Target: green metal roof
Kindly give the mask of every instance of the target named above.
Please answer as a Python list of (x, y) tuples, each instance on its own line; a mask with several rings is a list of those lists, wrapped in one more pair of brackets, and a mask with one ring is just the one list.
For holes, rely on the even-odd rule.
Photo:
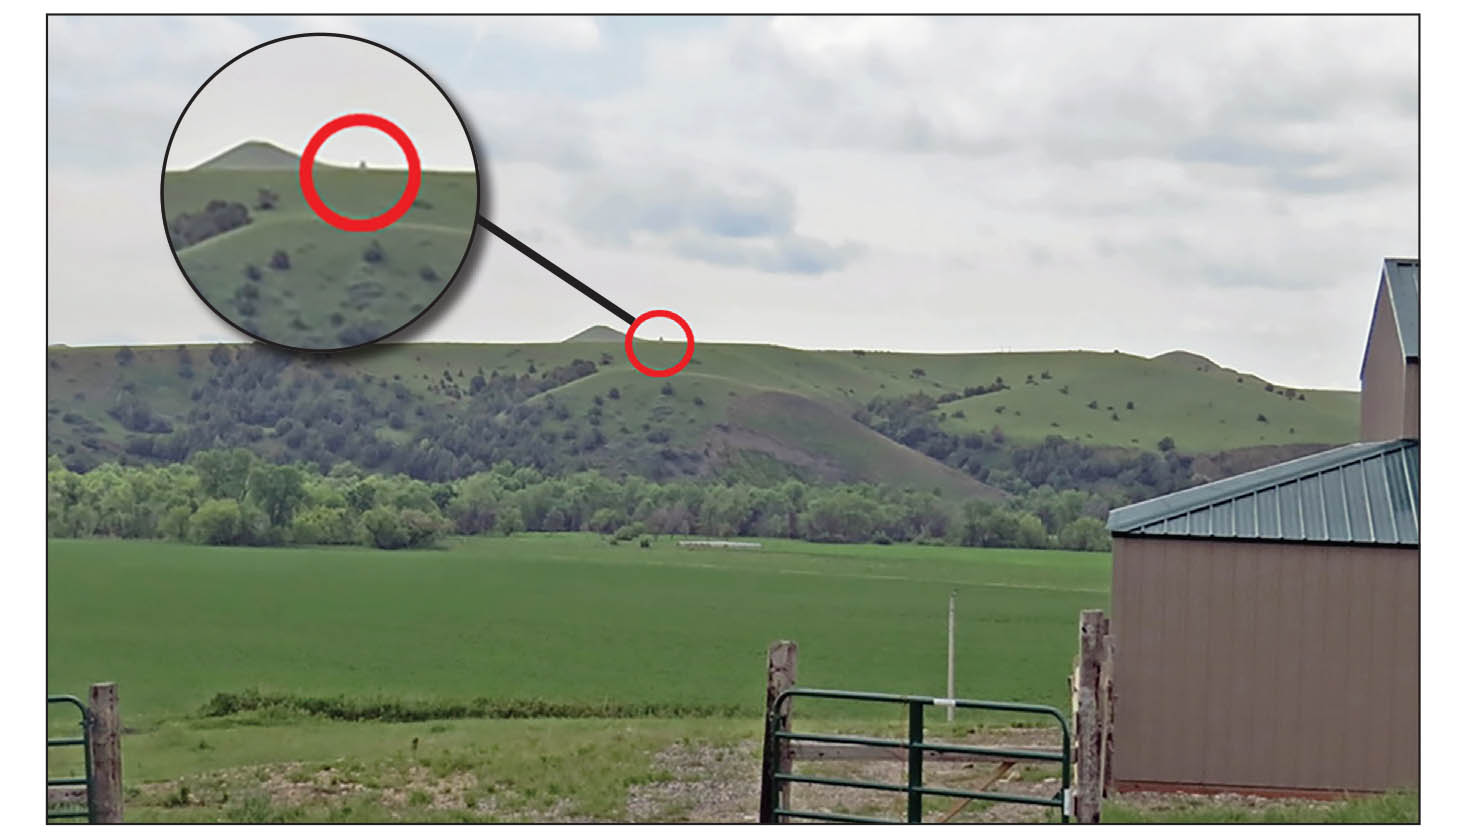
[(1419, 359), (1419, 259), (1386, 259), (1384, 271), (1390, 291), (1391, 304), (1405, 357), (1409, 359)]
[(1419, 441), (1409, 439), (1385, 442), (1361, 442), (1326, 451), (1113, 510), (1108, 519), (1109, 530), (1117, 534), (1370, 544), (1419, 545)]

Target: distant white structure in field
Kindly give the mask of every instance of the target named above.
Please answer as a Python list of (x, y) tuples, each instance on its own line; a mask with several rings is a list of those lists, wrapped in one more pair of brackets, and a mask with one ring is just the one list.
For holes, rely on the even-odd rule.
[(725, 548), (748, 549), (760, 549), (762, 544), (755, 542), (744, 542), (709, 540), (682, 540), (677, 543), (682, 547), (691, 548)]

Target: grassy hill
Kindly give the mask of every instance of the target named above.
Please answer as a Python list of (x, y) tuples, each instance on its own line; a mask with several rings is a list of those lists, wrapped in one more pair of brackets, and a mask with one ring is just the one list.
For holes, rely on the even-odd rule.
[(266, 141), (247, 141), (224, 151), (192, 168), (196, 171), (222, 169), (235, 170), (261, 170), (294, 171), (299, 164), (299, 155)]
[[(1291, 391), (1180, 353), (1152, 359), (1117, 353), (1071, 352), (931, 355), (850, 351), (806, 351), (766, 345), (701, 344), (687, 370), (670, 379), (651, 379), (631, 369), (617, 343), (577, 340), (550, 344), (387, 344), (331, 357), (294, 354), (259, 346), (53, 347), (48, 350), (48, 449), (81, 469), (106, 461), (175, 461), (204, 446), (243, 445), (280, 460), (310, 460), (325, 468), (344, 460), (430, 479), (453, 478), (505, 459), (554, 471), (595, 468), (656, 478), (716, 476), (758, 482), (793, 476), (819, 480), (870, 481), (935, 490), (949, 496), (997, 495), (991, 471), (1048, 470), (1027, 451), (1063, 445), (1048, 456), (1088, 457), (1141, 471), (1150, 464), (1129, 465), (1169, 435), (1188, 475), (1220, 476), (1356, 438), (1357, 394), (1337, 391)], [(910, 425), (929, 423), (929, 439), (873, 418), (900, 399), (911, 407)], [(650, 365), (671, 365), (684, 348), (675, 342), (649, 341), (637, 350)], [(966, 389), (1006, 387), (967, 397)]]
[[(214, 308), (254, 335), (292, 347), (332, 349), (365, 342), (400, 328), (436, 299), (457, 270), (473, 235), (478, 187), (474, 172), (424, 172), (417, 199), (403, 218), (381, 231), (358, 233), (336, 229), (317, 216), (305, 202), (298, 179), (296, 154), (254, 141), (231, 149), (191, 170), (165, 172), (163, 188), (164, 214), (172, 226), (187, 226), (178, 219), (205, 215), (208, 206), (237, 206), (249, 221), (203, 237), (172, 235), (178, 259), (189, 279)], [(407, 175), (404, 170), (356, 169), (318, 164), (314, 179), (319, 193), (330, 208), (351, 218), (372, 217), (390, 208), (401, 196)]]

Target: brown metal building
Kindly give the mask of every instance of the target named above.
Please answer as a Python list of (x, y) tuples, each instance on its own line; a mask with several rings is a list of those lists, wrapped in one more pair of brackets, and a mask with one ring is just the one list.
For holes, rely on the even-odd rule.
[(1108, 521), (1114, 540), (1111, 630), (1116, 642), (1113, 777), (1121, 788), (1250, 789), (1292, 791), (1371, 790), (1417, 786), (1419, 777), (1419, 268), (1417, 260), (1386, 260), (1362, 369), (1362, 438), (1360, 442), (1114, 510)]

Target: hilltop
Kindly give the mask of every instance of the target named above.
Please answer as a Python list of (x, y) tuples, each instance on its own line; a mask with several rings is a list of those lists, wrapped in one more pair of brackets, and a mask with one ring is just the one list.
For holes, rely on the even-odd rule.
[[(242, 345), (48, 349), (48, 450), (81, 470), (106, 461), (169, 462), (205, 447), (243, 445), (277, 461), (309, 461), (326, 470), (339, 461), (436, 480), (456, 478), (506, 460), (555, 473), (592, 468), (661, 480), (688, 477), (767, 482), (792, 476), (814, 480), (880, 482), (958, 496), (992, 496), (1045, 484), (1143, 496), (1354, 439), (1357, 431), (1357, 393), (1334, 391), (1296, 391), (1228, 370), (1118, 353), (1068, 352), (934, 355), (859, 351), (805, 351), (767, 345), (701, 344), (687, 370), (670, 379), (651, 379), (632, 369), (614, 344), (581, 342), (544, 344), (384, 344), (342, 355), (316, 356)], [(653, 342), (640, 349), (646, 364), (671, 365), (684, 346)]]
[(300, 162), (300, 155), (265, 141), (256, 140), (242, 143), (227, 150), (191, 168), (190, 171), (221, 170), (276, 171), (282, 170), (295, 172)]
[(608, 326), (594, 325), (565, 339), (562, 343), (623, 343), (624, 334)]

